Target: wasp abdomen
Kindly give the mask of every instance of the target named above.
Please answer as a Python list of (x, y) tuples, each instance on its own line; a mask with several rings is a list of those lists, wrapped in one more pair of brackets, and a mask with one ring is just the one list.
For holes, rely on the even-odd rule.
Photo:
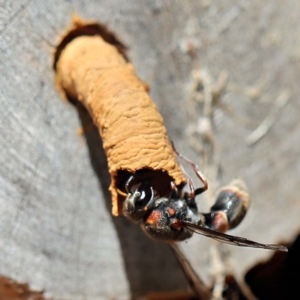
[(225, 232), (230, 229), (232, 229), (239, 225), (245, 216), (248, 209), (250, 205), (250, 197), (247, 188), (245, 184), (242, 180), (238, 179), (233, 181), (227, 186), (220, 189), (217, 195), (215, 203), (211, 208), (211, 212), (209, 214), (205, 214), (206, 225), (211, 228), (220, 232)]

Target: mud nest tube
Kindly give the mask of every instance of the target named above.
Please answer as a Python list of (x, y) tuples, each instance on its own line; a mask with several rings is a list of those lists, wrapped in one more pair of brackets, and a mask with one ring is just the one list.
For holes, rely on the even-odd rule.
[(163, 119), (148, 93), (150, 88), (136, 75), (134, 68), (125, 56), (125, 48), (112, 32), (99, 23), (82, 21), (78, 17), (73, 20), (72, 26), (61, 39), (55, 54), (54, 68), (56, 72), (56, 81), (59, 89), (66, 97), (76, 99), (83, 104), (88, 111), (99, 130), (107, 157), (109, 172), (111, 176), (110, 190), (112, 197), (112, 214), (116, 216), (122, 214), (122, 202), (125, 197), (117, 193), (117, 182), (123, 179), (119, 176), (128, 172), (134, 174), (139, 171), (144, 170), (157, 171), (160, 176), (168, 175), (177, 186), (182, 186), (186, 183), (180, 167), (176, 160), (176, 156), (169, 141)]

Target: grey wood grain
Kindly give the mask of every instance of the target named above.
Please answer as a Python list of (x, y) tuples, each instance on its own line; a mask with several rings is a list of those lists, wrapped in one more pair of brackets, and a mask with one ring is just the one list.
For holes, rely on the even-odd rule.
[[(139, 74), (151, 86), (151, 94), (164, 117), (170, 136), (180, 151), (198, 163), (199, 155), (190, 145), (187, 129), (198, 121), (189, 117), (186, 100), (191, 82), (191, 72), (195, 65), (184, 49), (188, 41), (194, 44), (200, 58), (200, 67), (209, 69), (214, 78), (224, 69), (230, 73), (229, 84), (235, 84), (244, 89), (257, 84), (267, 77), (268, 87), (263, 93), (271, 97), (265, 101), (248, 101), (244, 94), (228, 93), (223, 100), (238, 113), (259, 123), (269, 111), (273, 101), (283, 89), (288, 88), (292, 94), (291, 100), (281, 113), (268, 135), (252, 148), (246, 146), (244, 139), (253, 129), (238, 125), (230, 116), (218, 111), (222, 116), (216, 126), (217, 139), (222, 153), (222, 180), (225, 184), (233, 177), (242, 176), (248, 184), (253, 201), (251, 210), (245, 221), (234, 233), (262, 242), (272, 243), (292, 238), (299, 228), (300, 205), (297, 200), (300, 174), (299, 111), (299, 89), (300, 9), (298, 1), (225, 1), (221, 2), (199, 1), (39, 1), (2, 1), (0, 5), (0, 104), (1, 131), (0, 142), (0, 273), (38, 289), (44, 289), (46, 294), (56, 299), (118, 299), (141, 295), (154, 291), (185, 289), (186, 281), (166, 244), (152, 242), (142, 233), (139, 227), (122, 218), (111, 218), (110, 211), (109, 178), (100, 139), (96, 129), (80, 137), (76, 130), (91, 122), (86, 113), (80, 113), (70, 104), (63, 101), (55, 87), (52, 56), (53, 47), (69, 24), (73, 13), (107, 24), (129, 48), (129, 55)], [(195, 235), (184, 247), (189, 258), (199, 273), (209, 279), (209, 242), (203, 238)], [(236, 272), (241, 276), (249, 266), (270, 253), (257, 250), (230, 248)]]

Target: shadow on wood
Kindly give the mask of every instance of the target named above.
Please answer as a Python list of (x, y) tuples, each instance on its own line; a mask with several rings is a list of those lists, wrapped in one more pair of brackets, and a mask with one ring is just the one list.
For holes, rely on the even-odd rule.
[[(176, 260), (167, 244), (153, 241), (145, 235), (138, 224), (132, 223), (124, 217), (111, 217), (118, 235), (123, 256), (124, 264), (131, 292), (132, 297), (136, 297), (142, 295), (155, 291), (180, 290), (186, 289), (187, 283), (181, 270)], [(89, 151), (90, 159), (92, 167), (99, 181), (99, 186), (103, 192), (107, 209), (107, 213), (111, 215), (111, 196), (108, 189), (110, 184), (110, 177), (107, 165), (106, 156), (102, 146), (102, 141), (98, 129), (94, 126), (91, 118), (85, 108), (78, 103), (76, 104)]]

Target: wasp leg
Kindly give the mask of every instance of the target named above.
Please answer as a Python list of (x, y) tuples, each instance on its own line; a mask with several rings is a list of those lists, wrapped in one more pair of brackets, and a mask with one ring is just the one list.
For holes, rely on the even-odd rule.
[(170, 198), (180, 198), (181, 195), (180, 195), (177, 187), (174, 181), (171, 181), (170, 184), (171, 189)]
[(209, 300), (207, 299), (212, 299), (212, 294), (210, 290), (205, 284), (204, 282), (195, 271), (191, 264), (189, 262), (180, 248), (180, 246), (175, 243), (169, 243), (170, 246), (173, 251), (174, 255), (183, 271), (188, 282), (195, 295), (195, 298), (200, 299)]
[[(190, 164), (196, 175), (203, 184), (203, 187), (199, 188), (198, 187), (195, 191), (194, 189), (194, 195), (192, 190), (191, 189), (191, 193), (194, 196), (198, 195), (202, 193), (208, 189), (208, 184), (204, 177), (200, 171), (198, 166), (187, 158), (185, 157), (177, 151), (175, 147), (173, 142), (171, 140), (171, 144), (175, 153), (183, 160), (189, 164)], [(186, 177), (190, 178), (189, 176)]]
[(184, 194), (184, 198), (195, 198), (195, 189), (192, 178), (191, 178), (182, 166), (181, 167), (181, 168), (187, 180), (188, 186), (189, 184), (190, 193), (186, 193)]
[(178, 190), (176, 185), (174, 181), (171, 181), (170, 184), (172, 192), (173, 191), (177, 194), (178, 194)]

